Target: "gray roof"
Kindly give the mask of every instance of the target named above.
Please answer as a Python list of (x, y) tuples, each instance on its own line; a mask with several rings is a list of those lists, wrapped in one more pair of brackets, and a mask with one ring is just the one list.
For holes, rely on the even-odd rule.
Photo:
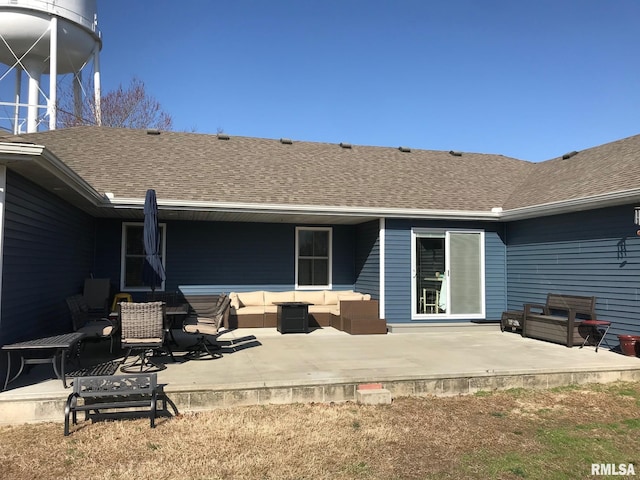
[(111, 193), (117, 198), (143, 198), (147, 189), (155, 189), (160, 203), (164, 201), (177, 206), (196, 202), (253, 205), (271, 205), (325, 207), (337, 209), (370, 209), (433, 212), (490, 212), (492, 208), (522, 209), (636, 189), (640, 171), (640, 135), (583, 151), (567, 159), (557, 158), (539, 164), (493, 154), (463, 153), (413, 149), (406, 153), (395, 147), (353, 146), (344, 149), (340, 144), (294, 141), (289, 144), (273, 139), (243, 137), (174, 132), (163, 132), (87, 126), (28, 134), (0, 141), (28, 142), (44, 146), (100, 194)]
[(521, 208), (571, 200), (608, 195), (636, 190), (640, 188), (640, 134), (620, 140), (577, 152), (568, 152), (565, 156), (539, 163), (527, 174), (503, 205), (505, 209)]

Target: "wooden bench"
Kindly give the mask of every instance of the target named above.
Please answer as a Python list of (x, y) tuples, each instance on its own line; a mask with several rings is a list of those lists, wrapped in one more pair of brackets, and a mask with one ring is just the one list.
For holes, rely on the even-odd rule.
[(524, 304), (524, 319), (522, 329), (522, 336), (544, 340), (565, 345), (569, 347), (583, 344), (583, 339), (579, 329), (582, 320), (590, 319), (595, 321), (596, 317), (595, 309), (596, 297), (592, 296), (580, 296), (549, 293), (545, 304)]
[[(64, 436), (69, 435), (69, 421), (70, 415), (74, 426), (77, 422), (77, 411), (85, 411), (85, 420), (88, 420), (90, 411), (97, 413), (102, 409), (107, 410), (127, 408), (128, 409), (147, 407), (150, 420), (150, 426), (154, 429), (157, 406), (157, 373), (148, 373), (144, 374), (101, 376), (74, 377), (74, 391), (68, 397), (65, 407), (65, 413)], [(83, 399), (83, 403), (78, 405), (78, 399)], [(142, 413), (148, 413), (144, 409)]]

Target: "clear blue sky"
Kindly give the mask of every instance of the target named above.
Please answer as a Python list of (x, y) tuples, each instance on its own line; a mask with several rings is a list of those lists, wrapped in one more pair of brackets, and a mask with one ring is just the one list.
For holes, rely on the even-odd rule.
[(144, 81), (148, 92), (174, 117), (174, 129), (214, 134), (219, 129), (231, 135), (387, 146), (498, 153), (535, 162), (640, 133), (640, 0), (215, 0), (98, 0), (99, 27), (103, 36), (101, 63), (103, 91), (127, 85), (134, 76)]

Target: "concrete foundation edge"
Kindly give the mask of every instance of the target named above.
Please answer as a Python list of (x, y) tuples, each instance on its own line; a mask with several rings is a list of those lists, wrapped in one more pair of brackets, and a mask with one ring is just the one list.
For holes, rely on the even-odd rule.
[[(564, 386), (597, 383), (604, 384), (619, 381), (640, 381), (640, 370), (573, 372), (442, 378), (434, 378), (403, 380), (381, 381), (384, 389), (393, 398), (408, 396), (450, 396), (474, 394), (483, 391), (495, 391), (513, 389), (547, 389)], [(222, 408), (273, 404), (362, 402), (362, 391), (358, 391), (358, 383), (273, 387), (220, 390), (207, 390), (173, 391), (167, 387), (168, 411), (173, 414), (207, 411)], [(66, 394), (63, 398), (4, 400), (0, 400), (0, 424), (9, 425), (17, 425), (25, 423), (52, 422), (63, 423)]]

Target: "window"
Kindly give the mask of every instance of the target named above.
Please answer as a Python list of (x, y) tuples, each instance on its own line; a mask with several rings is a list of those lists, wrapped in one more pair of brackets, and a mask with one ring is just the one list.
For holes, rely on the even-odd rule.
[(332, 252), (331, 243), (331, 237), (332, 229), (319, 227), (298, 227), (296, 230), (296, 283), (297, 287), (331, 288), (332, 279), (331, 264), (331, 256)]
[[(138, 291), (145, 291), (150, 289), (143, 282), (143, 264), (145, 259), (143, 237), (143, 223), (123, 223), (122, 240), (121, 275), (121, 290)], [(163, 265), (165, 265), (165, 250), (166, 224), (159, 224), (160, 239), (161, 243), (160, 248), (160, 252)], [(164, 281), (159, 289), (164, 291)]]

